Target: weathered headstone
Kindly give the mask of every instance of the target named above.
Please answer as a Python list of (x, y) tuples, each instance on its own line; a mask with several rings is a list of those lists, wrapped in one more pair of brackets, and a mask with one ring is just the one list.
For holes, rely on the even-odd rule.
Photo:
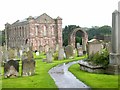
[(95, 39), (91, 39), (93, 40), (88, 41), (88, 56), (92, 55), (98, 52), (101, 52), (102, 50), (102, 44), (99, 40)]
[(82, 56), (83, 55), (83, 51), (82, 47), (78, 47), (80, 48), (77, 48), (77, 52), (78, 56)]
[(17, 49), (14, 50), (15, 57), (19, 56), (18, 55)]
[(19, 50), (19, 52), (20, 58), (23, 54), (23, 50)]
[(64, 49), (65, 48), (60, 48), (58, 54), (58, 60), (63, 60), (64, 58), (64, 52), (65, 54)]
[(56, 46), (55, 50), (58, 51), (59, 49), (59, 45), (57, 43)]
[(11, 77), (15, 77), (19, 76), (19, 62), (15, 60), (10, 60), (4, 64), (4, 77), (6, 78)]
[(77, 49), (81, 47), (79, 42), (78, 44), (77, 42)]
[(66, 58), (73, 58), (74, 57), (73, 48), (71, 45), (69, 45), (65, 47)]
[(49, 50), (46, 54), (46, 61), (47, 63), (51, 63), (53, 59), (52, 54), (53, 53)]
[(27, 60), (26, 57), (23, 61), (22, 59), (22, 76), (28, 76), (36, 74), (35, 73), (35, 61), (33, 57), (32, 51), (29, 51), (25, 54), (27, 54)]
[(46, 45), (45, 48), (45, 52), (48, 52), (49, 50), (49, 45)]
[(39, 52), (42, 53), (44, 51), (42, 46), (40, 44), (39, 48)]
[(77, 55), (77, 50), (76, 49), (77, 48), (73, 49), (73, 54), (75, 58)]
[(27, 54), (28, 53), (24, 51), (22, 55), (21, 60), (26, 60), (28, 58)]
[(9, 49), (8, 52), (8, 59), (10, 60), (11, 58), (11, 60), (16, 58), (15, 53), (16, 52), (12, 49)]

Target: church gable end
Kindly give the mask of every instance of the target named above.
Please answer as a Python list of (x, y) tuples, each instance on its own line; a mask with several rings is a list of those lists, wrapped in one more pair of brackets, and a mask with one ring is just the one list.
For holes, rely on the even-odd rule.
[(36, 21), (39, 23), (55, 23), (54, 19), (49, 16), (45, 13), (36, 18)]

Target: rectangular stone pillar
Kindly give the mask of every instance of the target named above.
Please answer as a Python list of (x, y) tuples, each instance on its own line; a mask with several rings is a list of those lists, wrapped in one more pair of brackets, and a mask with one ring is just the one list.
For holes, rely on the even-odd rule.
[(115, 65), (117, 64), (117, 66), (120, 62), (120, 57), (119, 59), (120, 55), (120, 12), (119, 12), (116, 10), (115, 10), (112, 15), (112, 53), (110, 53), (110, 64)]
[(119, 11), (115, 10), (112, 14), (112, 52), (110, 54), (110, 62), (107, 72), (113, 74), (120, 74), (120, 7), (119, 9), (120, 5), (120, 3), (119, 1), (118, 7)]

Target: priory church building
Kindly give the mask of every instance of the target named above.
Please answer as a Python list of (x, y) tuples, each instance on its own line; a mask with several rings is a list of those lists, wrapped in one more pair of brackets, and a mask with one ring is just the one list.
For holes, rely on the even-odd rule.
[(32, 46), (32, 48), (34, 51), (37, 50), (48, 51), (49, 48), (55, 49), (57, 45), (60, 47), (62, 47), (62, 19), (59, 17), (58, 17), (54, 19), (49, 16), (45, 13), (37, 17), (35, 17), (29, 16), (29, 17), (25, 19), (20, 21), (21, 20), (18, 20), (12, 24), (7, 23), (6, 25), (5, 23), (5, 28), (7, 44), (8, 47), (15, 48), (19, 47), (20, 49), (20, 47), (25, 45)]

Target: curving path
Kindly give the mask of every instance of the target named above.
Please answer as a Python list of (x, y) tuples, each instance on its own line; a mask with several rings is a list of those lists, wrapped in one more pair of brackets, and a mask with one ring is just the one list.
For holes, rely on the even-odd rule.
[(77, 89), (82, 90), (84, 87), (84, 90), (90, 90), (90, 88), (82, 82), (77, 79), (72, 73), (68, 71), (68, 68), (72, 65), (77, 63), (80, 61), (73, 61), (75, 62), (70, 62), (66, 64), (65, 63), (63, 64), (57, 65), (59, 66), (53, 67), (53, 68), (48, 71), (50, 72), (48, 72), (55, 82), (55, 83), (59, 89), (60, 90), (63, 88), (79, 88)]

